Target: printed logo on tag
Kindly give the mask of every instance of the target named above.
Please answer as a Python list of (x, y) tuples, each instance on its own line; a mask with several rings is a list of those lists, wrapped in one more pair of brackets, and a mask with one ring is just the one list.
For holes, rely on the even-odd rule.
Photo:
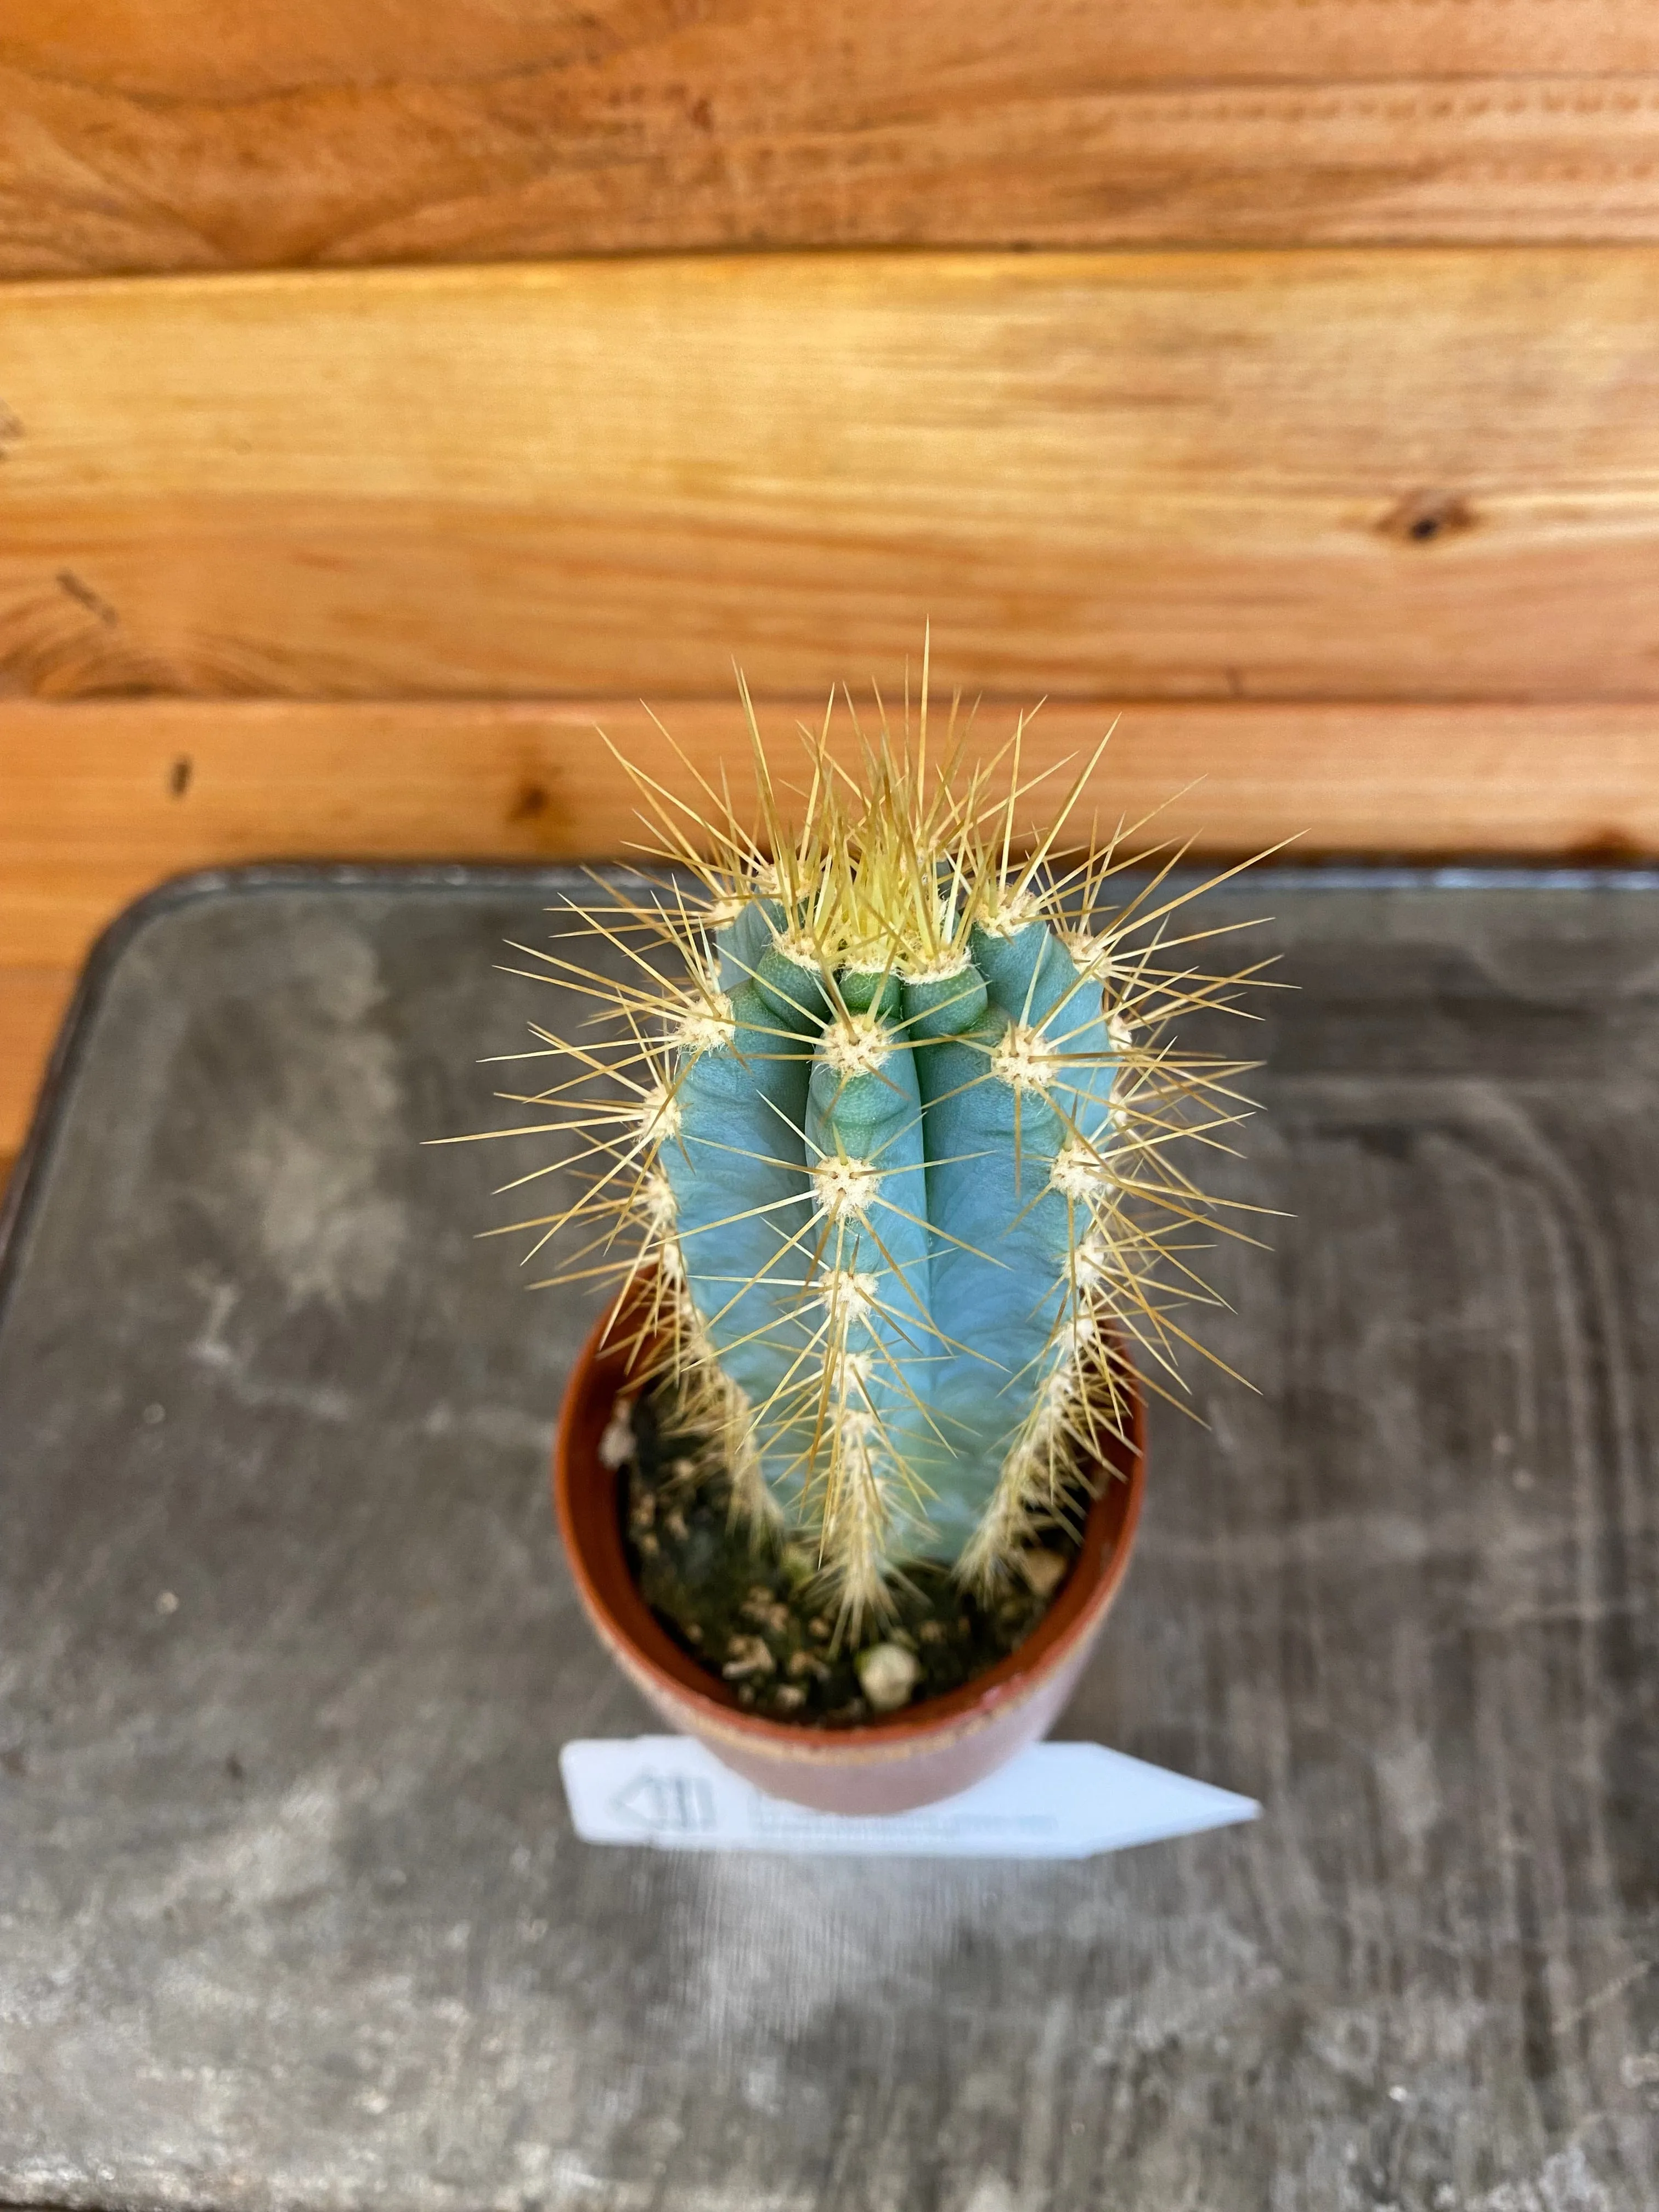
[(697, 1741), (673, 1735), (572, 1741), (560, 1753), (561, 1771), (576, 1834), (590, 1843), (641, 1844), (660, 1849), (1007, 1858), (1079, 1858), (1250, 1820), (1261, 1811), (1255, 1802), (1091, 1743), (1041, 1743), (1000, 1771), (954, 1798), (908, 1813), (879, 1818), (823, 1814), (770, 1797), (725, 1768)]

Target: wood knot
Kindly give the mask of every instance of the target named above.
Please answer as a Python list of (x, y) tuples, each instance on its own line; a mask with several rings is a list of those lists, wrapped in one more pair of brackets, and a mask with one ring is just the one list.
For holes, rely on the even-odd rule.
[(1436, 490), (1417, 490), (1405, 495), (1376, 526), (1383, 535), (1413, 544), (1433, 544), (1475, 528), (1478, 519), (1474, 507), (1462, 495)]
[(533, 820), (546, 812), (550, 802), (548, 792), (540, 783), (527, 781), (518, 791), (510, 806), (508, 818), (514, 823)]

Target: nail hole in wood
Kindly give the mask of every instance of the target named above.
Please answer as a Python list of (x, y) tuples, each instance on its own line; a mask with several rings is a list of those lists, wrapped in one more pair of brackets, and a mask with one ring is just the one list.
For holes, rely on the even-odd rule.
[(1424, 489), (1405, 495), (1377, 525), (1382, 533), (1415, 544), (1429, 544), (1466, 532), (1476, 526), (1477, 516), (1471, 504), (1462, 495)]

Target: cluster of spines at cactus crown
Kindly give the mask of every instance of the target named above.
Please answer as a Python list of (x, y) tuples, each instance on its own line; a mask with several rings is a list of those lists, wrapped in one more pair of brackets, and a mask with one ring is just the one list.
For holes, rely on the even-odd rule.
[(809, 1551), (846, 1621), (880, 1620), (908, 1564), (932, 1558), (987, 1590), (1055, 1520), (1065, 1521), (1126, 1421), (1130, 1358), (1154, 1385), (1178, 1382), (1188, 1307), (1213, 1302), (1193, 1265), (1195, 1241), (1228, 1224), (1181, 1162), (1249, 1109), (1234, 1084), (1249, 1062), (1177, 1052), (1170, 1024), (1189, 1009), (1227, 1008), (1252, 975), (1200, 972), (1182, 886), (1167, 849), (1123, 877), (1123, 832), (1069, 859), (1063, 843), (1100, 757), (1056, 788), (1043, 834), (1022, 850), (1020, 830), (1041, 815), (1045, 777), (1021, 775), (1024, 725), (1003, 750), (967, 769), (956, 722), (930, 763), (924, 704), (915, 732), (860, 733), (849, 748), (803, 729), (801, 775), (786, 793), (750, 719), (757, 789), (750, 821), (683, 761), (694, 803), (630, 768), (669, 878), (615, 889), (545, 951), (523, 945), (538, 974), (584, 996), (599, 1024), (574, 1037), (537, 1028), (537, 1053), (562, 1064), (547, 1089), (509, 1094), (568, 1140), (554, 1167), (579, 1178), (574, 1202), (529, 1222), (532, 1254), (573, 1225), (589, 1231), (553, 1281), (616, 1276), (635, 1342), (674, 1368), (740, 1510)]

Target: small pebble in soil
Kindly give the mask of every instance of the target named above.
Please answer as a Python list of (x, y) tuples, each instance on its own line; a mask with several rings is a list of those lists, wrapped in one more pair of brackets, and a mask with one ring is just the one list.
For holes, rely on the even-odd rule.
[(1070, 1556), (1054, 1549), (1033, 1547), (1024, 1550), (1018, 1557), (1019, 1568), (1030, 1589), (1040, 1599), (1049, 1599), (1064, 1579), (1071, 1564)]
[(915, 1655), (896, 1641), (878, 1643), (860, 1652), (854, 1663), (862, 1692), (873, 1710), (880, 1713), (896, 1711), (908, 1702), (921, 1672)]
[(775, 1671), (776, 1662), (766, 1642), (758, 1636), (734, 1635), (726, 1644), (726, 1658), (720, 1672), (729, 1680), (741, 1680), (751, 1676), (770, 1674)]
[(632, 1402), (627, 1397), (618, 1397), (598, 1445), (598, 1454), (601, 1465), (608, 1471), (616, 1472), (627, 1463), (633, 1453)]
[(810, 1726), (848, 1727), (962, 1686), (1013, 1650), (1041, 1619), (1070, 1570), (1077, 1548), (1072, 1529), (1057, 1522), (1019, 1557), (1017, 1571), (985, 1602), (957, 1586), (947, 1565), (924, 1562), (908, 1569), (886, 1620), (867, 1621), (860, 1649), (837, 1630), (835, 1610), (811, 1553), (799, 1541), (778, 1547), (733, 1522), (725, 1480), (702, 1473), (707, 1459), (680, 1425), (672, 1385), (660, 1385), (634, 1399), (618, 1399), (600, 1443), (602, 1462), (626, 1474), (621, 1504), (630, 1565), (645, 1599), (686, 1654), (727, 1685), (744, 1709)]

